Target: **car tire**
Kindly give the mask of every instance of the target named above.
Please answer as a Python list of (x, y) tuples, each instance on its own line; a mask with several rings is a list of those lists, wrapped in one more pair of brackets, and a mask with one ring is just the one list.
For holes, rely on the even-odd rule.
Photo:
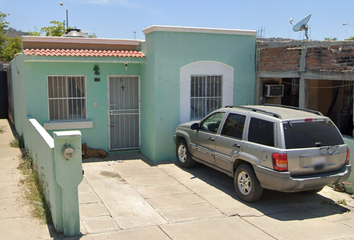
[(260, 185), (259, 181), (256, 176), (253, 169), (249, 165), (245, 164), (240, 164), (242, 165), (239, 165), (235, 172), (234, 177), (234, 185), (237, 195), (244, 201), (248, 202), (252, 202), (256, 201), (261, 197), (263, 193), (263, 189)]
[(185, 140), (180, 140), (177, 145), (176, 150), (176, 154), (178, 165), (184, 168), (188, 168), (194, 166), (195, 162), (191, 157), (191, 155)]

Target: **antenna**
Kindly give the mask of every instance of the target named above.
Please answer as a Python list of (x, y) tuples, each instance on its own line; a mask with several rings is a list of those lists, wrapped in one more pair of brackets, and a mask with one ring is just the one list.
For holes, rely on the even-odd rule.
[(290, 20), (290, 24), (292, 24), (293, 26), (293, 31), (295, 31), (296, 32), (305, 30), (305, 35), (308, 41), (309, 37), (308, 36), (308, 28), (307, 24), (311, 17), (311, 14), (310, 14), (308, 15), (300, 21), (299, 22), (295, 24), (293, 23), (293, 19), (291, 17)]

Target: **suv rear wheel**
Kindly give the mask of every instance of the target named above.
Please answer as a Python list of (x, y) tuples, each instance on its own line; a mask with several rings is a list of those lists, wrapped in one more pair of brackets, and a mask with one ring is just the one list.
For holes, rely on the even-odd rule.
[(178, 165), (185, 168), (192, 167), (195, 163), (195, 162), (191, 157), (188, 147), (185, 141), (186, 140), (180, 140), (178, 143), (176, 150), (176, 154)]
[(234, 176), (234, 185), (237, 195), (244, 201), (248, 202), (252, 202), (256, 201), (262, 196), (263, 190), (253, 170), (249, 165), (245, 164), (241, 164), (236, 170)]

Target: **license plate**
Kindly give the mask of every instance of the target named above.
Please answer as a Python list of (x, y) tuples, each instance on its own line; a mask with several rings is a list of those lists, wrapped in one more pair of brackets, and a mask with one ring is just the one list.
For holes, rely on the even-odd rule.
[(324, 157), (316, 157), (312, 158), (312, 163), (314, 167), (315, 170), (319, 170), (323, 169), (326, 164), (326, 158)]

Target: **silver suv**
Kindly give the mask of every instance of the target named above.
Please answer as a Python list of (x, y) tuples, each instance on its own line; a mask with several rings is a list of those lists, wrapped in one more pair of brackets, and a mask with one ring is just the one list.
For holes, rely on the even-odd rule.
[(246, 106), (231, 106), (215, 110), (200, 121), (189, 122), (179, 125), (176, 129), (174, 137), (176, 148), (177, 161), (180, 166), (187, 168), (193, 166), (196, 161), (225, 173), (234, 178), (234, 186), (239, 197), (244, 201), (251, 202), (258, 200), (261, 196), (264, 188), (285, 192), (320, 192), (324, 186), (330, 184), (337, 184), (344, 181), (349, 177), (351, 170), (349, 163), (349, 150), (335, 124), (327, 117), (316, 111), (280, 105), (248, 105)]

